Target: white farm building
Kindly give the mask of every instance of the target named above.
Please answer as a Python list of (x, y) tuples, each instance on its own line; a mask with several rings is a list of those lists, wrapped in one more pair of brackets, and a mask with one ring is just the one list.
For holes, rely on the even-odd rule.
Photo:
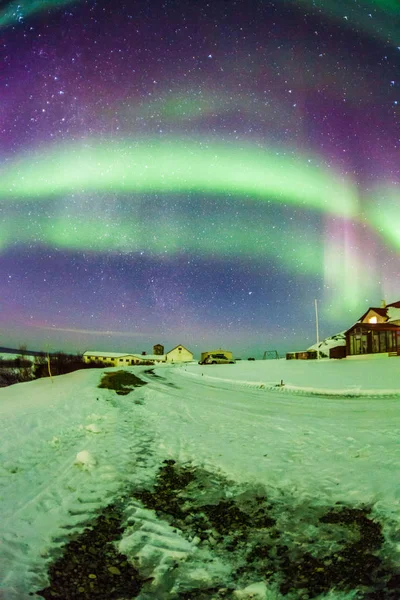
[(165, 362), (165, 355), (149, 355), (120, 353), (105, 351), (86, 351), (83, 355), (84, 362), (89, 363), (103, 363), (108, 364), (111, 366), (126, 366), (137, 365), (149, 362), (158, 363)]
[(148, 354), (126, 353), (122, 353), (106, 351), (86, 351), (83, 355), (83, 359), (85, 363), (103, 363), (112, 366), (127, 366), (138, 365), (150, 362), (154, 364), (161, 363), (169, 363), (174, 364), (178, 363), (191, 362), (194, 354), (182, 345), (178, 345), (165, 354)]
[(176, 363), (189, 362), (193, 361), (193, 353), (186, 348), (182, 345), (178, 345), (168, 352), (166, 354), (166, 362), (172, 363)]

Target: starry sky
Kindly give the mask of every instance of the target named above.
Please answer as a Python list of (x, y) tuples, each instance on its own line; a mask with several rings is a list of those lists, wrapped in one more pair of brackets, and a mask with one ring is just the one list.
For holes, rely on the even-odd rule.
[(215, 347), (231, 349), (238, 356), (262, 356), (264, 350), (301, 350), (316, 342), (314, 300), (318, 300), (321, 338), (349, 328), (370, 305), (400, 300), (400, 8), (397, 0), (239, 0), (235, 1), (127, 0), (22, 0), (3, 3), (0, 10), (1, 86), (0, 121), (0, 346), (26, 345), (32, 349), (83, 351), (88, 349), (151, 352), (154, 343), (163, 343), (168, 350), (181, 342), (196, 354)]

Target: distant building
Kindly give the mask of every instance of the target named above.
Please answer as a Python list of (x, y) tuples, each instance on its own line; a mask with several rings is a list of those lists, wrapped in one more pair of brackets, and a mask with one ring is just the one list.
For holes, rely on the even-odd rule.
[(370, 307), (360, 318), (356, 323), (345, 332), (346, 338), (346, 350), (347, 356), (352, 356), (370, 354), (380, 354), (387, 353), (400, 355), (400, 301), (386, 305), (384, 302), (382, 307)]
[(163, 355), (164, 353), (164, 346), (160, 344), (157, 344), (153, 346), (153, 354), (158, 356), (159, 355)]
[(182, 345), (179, 345), (166, 353), (166, 362), (171, 363), (178, 363), (189, 362), (193, 361), (193, 353), (186, 348)]
[(286, 353), (286, 359), (289, 360), (304, 360), (317, 359), (317, 351), (313, 350), (308, 350), (310, 351), (306, 351), (292, 352)]
[(338, 345), (340, 346), (335, 346), (330, 348), (329, 351), (329, 358), (334, 359), (341, 359), (346, 357), (346, 345)]
[(112, 366), (128, 366), (137, 365), (150, 362), (153, 363), (165, 362), (165, 356), (161, 355), (151, 355), (133, 354), (99, 351), (86, 351), (83, 355), (83, 360), (87, 363), (103, 363)]

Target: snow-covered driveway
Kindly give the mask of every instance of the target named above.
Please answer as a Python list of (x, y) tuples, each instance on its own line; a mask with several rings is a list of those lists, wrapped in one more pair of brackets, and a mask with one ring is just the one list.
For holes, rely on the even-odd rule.
[[(51, 380), (45, 379), (0, 389), (1, 452), (0, 471), (0, 598), (7, 600), (26, 600), (29, 592), (43, 588), (48, 583), (46, 572), (58, 548), (63, 546), (71, 533), (82, 531), (98, 509), (110, 503), (127, 487), (137, 488), (153, 483), (164, 460), (171, 459), (207, 474), (213, 494), (229, 496), (229, 486), (253, 489), (262, 486), (280, 521), (282, 547), (291, 546), (287, 540), (321, 535), (319, 530), (309, 524), (307, 513), (315, 520), (315, 506), (333, 507), (337, 501), (348, 506), (373, 505), (374, 516), (384, 525), (386, 550), (396, 564), (400, 563), (399, 514), (400, 490), (400, 397), (374, 398), (336, 398), (300, 395), (279, 387), (275, 390), (259, 389), (204, 375), (195, 367), (130, 368), (148, 383), (125, 396), (98, 387), (102, 370), (80, 371)], [(135, 508), (145, 521), (157, 529), (155, 513)], [(293, 516), (297, 506), (300, 512), (302, 525)], [(223, 479), (228, 482), (223, 491), (220, 484)], [(180, 548), (188, 543), (179, 537)], [(171, 540), (171, 533), (167, 533), (164, 540)], [(218, 369), (207, 373), (218, 375)], [(168, 542), (164, 550), (170, 552)]]
[(366, 502), (376, 503), (382, 510), (398, 515), (400, 500), (400, 398), (333, 398), (298, 395), (282, 390), (272, 391), (238, 387), (236, 384), (203, 378), (200, 372), (195, 378), (183, 369), (165, 369), (157, 372), (158, 377), (146, 377), (153, 382), (144, 390), (145, 408), (159, 442), (168, 454), (181, 462), (190, 461), (211, 466), (215, 470), (221, 470), (235, 481), (256, 481), (272, 487), (279, 496), (279, 490), (293, 491), (299, 499), (305, 495), (332, 504), (337, 501)]

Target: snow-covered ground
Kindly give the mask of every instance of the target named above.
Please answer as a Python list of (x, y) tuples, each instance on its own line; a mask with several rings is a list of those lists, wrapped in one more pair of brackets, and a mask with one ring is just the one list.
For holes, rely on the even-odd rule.
[[(187, 366), (155, 368), (139, 367), (128, 369), (148, 382), (125, 396), (116, 395), (114, 391), (96, 388), (104, 371), (93, 369), (31, 382), (0, 389), (1, 454), (0, 469), (0, 599), (25, 600), (48, 584), (47, 568), (70, 535), (83, 529), (97, 511), (119, 497), (128, 488), (139, 491), (126, 507), (126, 529), (119, 548), (152, 579), (143, 589), (139, 598), (179, 598), (179, 591), (217, 585), (221, 590), (208, 598), (284, 598), (257, 572), (235, 570), (245, 554), (234, 556), (226, 550), (232, 532), (225, 532), (223, 543), (212, 530), (206, 539), (193, 535), (193, 525), (163, 519), (141, 501), (140, 490), (152, 485), (164, 460), (170, 459), (194, 469), (198, 480), (182, 492), (188, 507), (201, 511), (201, 497), (207, 498), (207, 505), (217, 505), (250, 493), (267, 495), (282, 548), (296, 549), (312, 543), (323, 553), (335, 552), (343, 541), (335, 527), (319, 527), (315, 515), (337, 503), (348, 507), (372, 506), (372, 518), (381, 522), (385, 540), (380, 554), (391, 564), (400, 564), (400, 481), (397, 473), (400, 462), (400, 359), (305, 361), (245, 361), (232, 365)], [(320, 596), (350, 599), (354, 593)], [(224, 596), (224, 585), (233, 595)], [(288, 598), (307, 597), (288, 594)]]
[(328, 359), (312, 360), (291, 360), (241, 361), (233, 365), (191, 365), (184, 368), (186, 372), (196, 376), (228, 381), (232, 380), (238, 384), (256, 387), (263, 386), (267, 389), (275, 387), (283, 381), (285, 388), (281, 391), (328, 395), (350, 395), (359, 396), (382, 395), (397, 395), (400, 391), (400, 357), (390, 357), (386, 354), (333, 360)]

